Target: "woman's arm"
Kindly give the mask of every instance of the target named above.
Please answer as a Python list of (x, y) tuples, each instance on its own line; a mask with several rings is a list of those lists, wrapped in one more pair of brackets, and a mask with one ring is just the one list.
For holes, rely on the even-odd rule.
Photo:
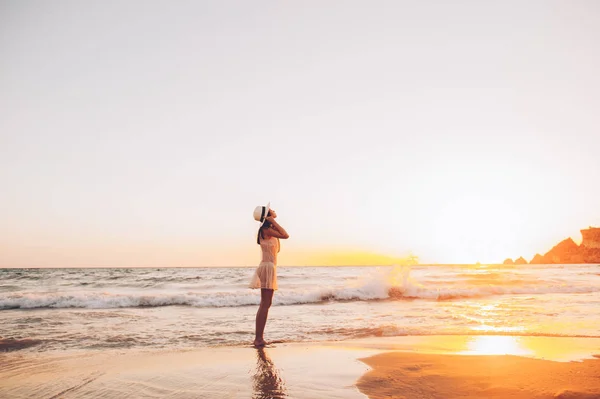
[(289, 235), (284, 228), (279, 225), (275, 220), (275, 219), (271, 217), (267, 217), (267, 221), (271, 222), (271, 227), (266, 231), (268, 235), (282, 239), (288, 239)]

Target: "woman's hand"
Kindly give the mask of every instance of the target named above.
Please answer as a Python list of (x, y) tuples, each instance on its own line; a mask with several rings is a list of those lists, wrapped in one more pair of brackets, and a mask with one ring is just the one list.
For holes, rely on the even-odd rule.
[(271, 220), (267, 219), (271, 224), (271, 225), (267, 231), (270, 236), (273, 236), (281, 239), (285, 239), (289, 238), (289, 235), (284, 228), (279, 225), (274, 219), (275, 218), (271, 218), (269, 219)]

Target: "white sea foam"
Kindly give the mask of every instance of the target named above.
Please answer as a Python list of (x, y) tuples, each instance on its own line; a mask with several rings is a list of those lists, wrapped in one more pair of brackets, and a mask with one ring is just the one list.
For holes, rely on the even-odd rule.
[[(392, 268), (394, 269), (375, 270), (359, 279), (348, 282), (346, 286), (297, 287), (287, 290), (283, 287), (274, 297), (274, 305), (292, 305), (340, 301), (360, 301), (418, 299), (439, 301), (466, 298), (476, 298), (501, 295), (540, 294), (572, 294), (600, 292), (600, 287), (591, 285), (540, 284), (534, 285), (493, 285), (469, 286), (457, 284), (441, 287), (428, 287), (418, 283), (411, 278), (409, 268)], [(258, 305), (260, 297), (257, 292), (243, 287), (236, 291), (218, 292), (183, 292), (151, 289), (132, 292), (80, 291), (52, 292), (47, 293), (31, 292), (14, 292), (0, 293), (0, 309), (65, 308), (116, 308), (178, 306), (207, 307), (230, 307)]]

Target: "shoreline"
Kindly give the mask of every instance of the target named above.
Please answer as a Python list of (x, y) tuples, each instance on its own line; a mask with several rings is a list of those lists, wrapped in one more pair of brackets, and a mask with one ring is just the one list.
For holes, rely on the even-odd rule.
[[(391, 390), (414, 395), (419, 391), (433, 397), (501, 397), (518, 388), (529, 397), (600, 398), (598, 378), (600, 374), (600, 338), (485, 336), (415, 336), (370, 338), (344, 341), (276, 344), (260, 350), (247, 346), (190, 349), (73, 351), (40, 353), (21, 351), (0, 353), (0, 396), (8, 398), (42, 397), (88, 398), (104, 396), (202, 398), (243, 397), (309, 398), (385, 398)], [(579, 376), (573, 384), (563, 383), (560, 393), (557, 385), (547, 381), (549, 372), (566, 378), (575, 372)], [(527, 380), (519, 374), (522, 367), (527, 370)]]

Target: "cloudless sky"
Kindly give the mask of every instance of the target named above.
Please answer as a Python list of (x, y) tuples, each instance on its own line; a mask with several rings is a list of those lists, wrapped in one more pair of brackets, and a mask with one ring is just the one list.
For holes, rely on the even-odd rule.
[(580, 240), (579, 229), (600, 223), (600, 3), (593, 1), (369, 1), (285, 2), (267, 1), (0, 1), (0, 266), (209, 266), (258, 264), (259, 258), (253, 208), (270, 200), (292, 238), (282, 244), (281, 265), (348, 263), (382, 264), (414, 253), (423, 262), (454, 263), (495, 262), (545, 252), (566, 236)]

